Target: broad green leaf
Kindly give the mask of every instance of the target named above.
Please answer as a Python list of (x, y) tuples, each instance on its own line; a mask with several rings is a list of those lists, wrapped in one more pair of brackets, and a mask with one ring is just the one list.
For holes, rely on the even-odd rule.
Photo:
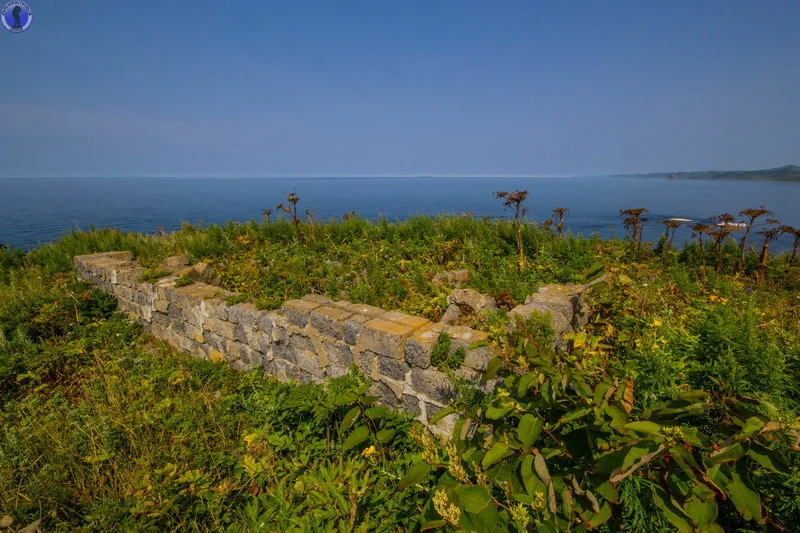
[(375, 403), (379, 400), (380, 400), (380, 397), (376, 396), (368, 395), (367, 396), (363, 396), (360, 401), (362, 405), (366, 406), (371, 405)]
[(739, 461), (734, 467), (730, 469), (731, 479), (724, 488), (726, 492), (737, 509), (746, 520), (754, 520), (762, 524), (763, 520), (761, 514), (761, 502), (758, 493), (752, 489), (747, 471), (747, 467), (744, 461)]
[(487, 488), (481, 485), (468, 486), (462, 485), (454, 491), (462, 508), (471, 513), (480, 513), (491, 501), (491, 496)]
[(588, 407), (569, 412), (558, 420), (558, 424), (565, 424), (581, 418), (586, 415), (592, 412), (592, 407)]
[(373, 420), (379, 420), (389, 412), (388, 408), (381, 406), (374, 406), (365, 410), (364, 414), (368, 417)]
[(538, 438), (543, 430), (544, 424), (541, 419), (531, 414), (525, 414), (522, 418), (517, 429), (517, 433), (523, 445), (523, 448), (526, 452)]
[(735, 443), (721, 450), (717, 453), (704, 460), (706, 466), (710, 467), (716, 464), (733, 461), (735, 461), (742, 457), (747, 451), (742, 443)]
[(352, 425), (357, 419), (361, 412), (361, 408), (357, 406), (351, 409), (345, 416), (342, 421), (339, 427), (339, 436), (343, 435)]
[(704, 500), (696, 496), (687, 499), (683, 507), (685, 512), (696, 526), (700, 528), (704, 528), (708, 526), (716, 519), (718, 512), (718, 507), (713, 493), (710, 498)]
[(482, 377), (482, 381), (487, 381), (493, 378), (499, 370), (503, 363), (503, 359), (498, 356), (493, 358), (487, 363), (487, 367), (485, 372)]
[(498, 420), (502, 418), (506, 415), (513, 409), (513, 405), (506, 407), (500, 408), (492, 404), (487, 407), (485, 414), (487, 418), (491, 420)]
[(658, 424), (652, 422), (646, 421), (639, 421), (635, 422), (632, 422), (625, 424), (624, 428), (630, 430), (634, 431), (638, 433), (645, 433), (657, 435), (661, 435), (662, 427)]
[(611, 505), (605, 501), (599, 512), (593, 515), (588, 521), (592, 528), (595, 528), (601, 525), (610, 519), (612, 515)]
[(428, 421), (429, 424), (434, 424), (446, 416), (455, 412), (456, 410), (454, 406), (449, 406), (440, 410), (432, 417)]
[(489, 341), (485, 339), (477, 341), (476, 341), (470, 344), (467, 348), (467, 350), (471, 350), (490, 345)]
[(522, 375), (519, 379), (517, 390), (517, 396), (520, 398), (524, 397), (533, 382), (538, 376), (538, 372), (529, 372), (529, 373)]
[(398, 485), (398, 489), (403, 489), (421, 482), (425, 480), (428, 475), (431, 471), (431, 466), (424, 461), (420, 461), (412, 466), (406, 474), (401, 479)]
[(630, 277), (625, 274), (619, 274), (618, 279), (620, 284), (625, 285), (630, 285), (634, 282), (633, 281)]
[(378, 431), (376, 435), (378, 442), (384, 444), (392, 440), (396, 432), (395, 430), (391, 429), (383, 429)]
[(447, 525), (447, 522), (444, 520), (433, 520), (422, 524), (420, 531), (426, 531), (436, 529)]
[(599, 277), (603, 274), (605, 268), (603, 263), (598, 261), (594, 263), (583, 272), (585, 272), (584, 283), (587, 283)]
[(353, 430), (348, 436), (345, 440), (343, 444), (343, 450), (349, 450), (368, 439), (369, 435), (370, 435), (368, 427), (364, 425), (362, 425)]
[(334, 400), (334, 404), (338, 407), (344, 406), (357, 400), (358, 396), (353, 392), (349, 392), (343, 394), (339, 396)]
[(788, 469), (788, 466), (778, 452), (770, 449), (757, 443), (752, 443), (748, 449), (747, 454), (758, 462), (760, 465), (773, 471), (782, 471)]
[(482, 467), (485, 469), (499, 461), (509, 454), (508, 446), (504, 443), (500, 442), (496, 442), (487, 452), (482, 461)]
[(746, 421), (742, 429), (742, 433), (748, 436), (753, 436), (759, 433), (761, 429), (765, 426), (765, 421), (764, 421), (757, 417), (749, 417)]
[(623, 432), (624, 426), (628, 423), (629, 417), (625, 410), (617, 406), (613, 405), (604, 408), (605, 413), (611, 417), (610, 427), (620, 432)]
[(691, 524), (689, 516), (680, 508), (674, 504), (668, 494), (659, 485), (652, 485), (651, 487), (654, 502), (663, 512), (668, 521), (682, 533), (693, 533), (694, 529)]
[(533, 461), (534, 459), (532, 455), (526, 455), (522, 463), (520, 469), (521, 476), (527, 493), (532, 496), (538, 493), (544, 494), (546, 486), (536, 475), (533, 470)]

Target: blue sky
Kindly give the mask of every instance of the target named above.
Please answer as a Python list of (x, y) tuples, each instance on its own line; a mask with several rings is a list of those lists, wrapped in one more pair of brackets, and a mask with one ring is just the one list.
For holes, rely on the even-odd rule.
[(28, 32), (14, 35), (0, 28), (1, 85), (0, 118), (0, 177), (29, 176), (242, 175), (572, 175), (677, 170), (765, 168), (800, 162), (800, 46), (797, 39), (800, 1), (547, 2), (533, 1), (262, 1), (258, 2), (38, 0), (30, 3), (35, 18)]

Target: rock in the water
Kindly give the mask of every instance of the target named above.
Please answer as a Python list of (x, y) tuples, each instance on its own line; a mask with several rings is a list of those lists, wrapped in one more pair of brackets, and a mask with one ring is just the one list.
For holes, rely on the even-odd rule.
[(160, 265), (157, 269), (164, 272), (174, 272), (190, 264), (190, 260), (188, 255), (180, 255), (166, 258)]
[(456, 289), (448, 296), (447, 301), (449, 305), (461, 305), (469, 307), (476, 313), (480, 313), (487, 310), (494, 311), (497, 309), (495, 301), (493, 297), (482, 294), (472, 289)]
[(441, 285), (447, 284), (448, 285), (459, 286), (467, 281), (469, 277), (469, 271), (466, 269), (457, 270), (449, 271), (435, 275), (432, 280), (434, 284)]
[(187, 271), (184, 275), (189, 278), (202, 283), (215, 286), (219, 286), (220, 282), (218, 275), (208, 263), (200, 262)]
[(457, 325), (459, 319), (461, 315), (461, 311), (459, 306), (455, 304), (450, 304), (439, 322), (450, 325)]

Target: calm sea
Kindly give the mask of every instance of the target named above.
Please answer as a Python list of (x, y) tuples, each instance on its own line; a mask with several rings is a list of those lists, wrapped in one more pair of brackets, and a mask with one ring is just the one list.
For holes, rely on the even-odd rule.
[[(0, 179), (0, 243), (25, 248), (48, 242), (73, 229), (116, 227), (123, 230), (152, 233), (159, 229), (174, 230), (184, 221), (192, 223), (220, 223), (232, 220), (260, 219), (263, 209), (274, 207), (294, 190), (300, 198), (299, 211), (313, 210), (319, 220), (337, 217), (352, 211), (371, 219), (383, 216), (395, 221), (416, 214), (456, 213), (470, 212), (476, 216), (508, 216), (500, 201), (494, 198), (493, 191), (525, 189), (530, 192), (528, 217), (540, 221), (547, 219), (555, 207), (569, 208), (565, 224), (576, 234), (624, 235), (618, 211), (626, 208), (647, 207), (651, 221), (675, 216), (704, 221), (711, 215), (765, 205), (784, 224), (800, 227), (800, 183), (683, 181), (647, 178), (600, 177), (582, 178), (424, 178), (92, 178)], [(663, 228), (652, 222), (645, 228), (645, 239), (655, 239)], [(676, 235), (676, 244), (690, 238), (690, 230), (683, 230)], [(786, 247), (789, 239), (782, 239), (781, 246)]]

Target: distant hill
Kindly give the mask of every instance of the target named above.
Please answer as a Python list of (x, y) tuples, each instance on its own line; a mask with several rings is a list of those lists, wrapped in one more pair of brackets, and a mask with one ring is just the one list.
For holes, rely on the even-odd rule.
[(640, 174), (630, 174), (625, 176), (634, 177), (659, 178), (693, 180), (737, 180), (762, 181), (800, 182), (800, 166), (796, 165), (788, 165), (782, 167), (762, 170), (742, 171), (707, 171), (685, 172), (675, 172)]

